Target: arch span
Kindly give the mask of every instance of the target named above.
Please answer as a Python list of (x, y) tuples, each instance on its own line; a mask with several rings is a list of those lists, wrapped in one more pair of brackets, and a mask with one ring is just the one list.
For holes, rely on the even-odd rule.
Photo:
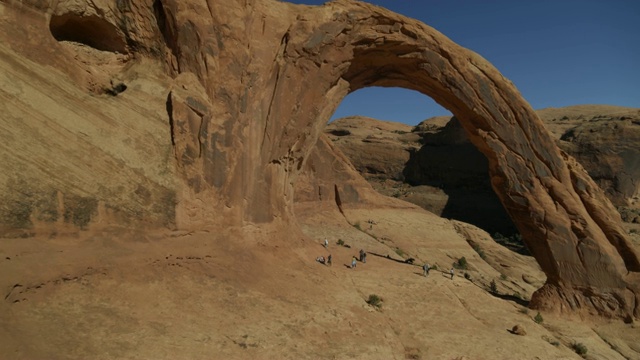
[[(332, 17), (312, 27), (307, 23), (298, 22), (289, 33), (297, 35), (289, 38), (285, 53), (285, 63), (299, 71), (295, 78), (313, 79), (315, 87), (325, 90), (324, 97), (310, 89), (299, 89), (301, 104), (305, 98), (323, 99), (316, 114), (312, 106), (301, 108), (299, 114), (309, 114), (314, 128), (326, 122), (326, 109), (333, 109), (348, 92), (369, 86), (401, 87), (418, 91), (432, 98), (458, 118), (471, 141), (488, 159), (492, 186), (547, 276), (546, 285), (534, 294), (531, 305), (543, 308), (572, 310), (626, 317), (633, 313), (639, 317), (636, 274), (640, 269), (639, 256), (627, 239), (615, 209), (579, 164), (558, 149), (540, 120), (512, 83), (480, 56), (457, 45), (433, 29), (416, 21), (364, 4), (344, 2), (332, 5)], [(303, 127), (305, 122), (298, 120), (297, 124)]]
[[(627, 238), (615, 209), (579, 164), (558, 149), (536, 115), (514, 86), (482, 57), (458, 45), (425, 24), (365, 3), (338, 0), (319, 7), (298, 6), (269, 0), (237, 1), (221, 5), (210, 1), (194, 2), (194, 7), (182, 7), (178, 1), (162, 1), (176, 25), (176, 45), (189, 51), (175, 53), (178, 70), (177, 83), (195, 78), (199, 86), (177, 86), (170, 96), (173, 129), (188, 129), (187, 134), (174, 133), (176, 159), (189, 159), (177, 163), (186, 190), (177, 209), (178, 225), (186, 227), (221, 218), (217, 205), (225, 204), (224, 215), (239, 223), (281, 221), (291, 217), (294, 184), (301, 168), (334, 110), (349, 92), (367, 86), (396, 86), (420, 91), (451, 111), (459, 120), (472, 143), (487, 157), (493, 188), (548, 278), (545, 286), (534, 294), (533, 306), (596, 313), (607, 316), (640, 317), (640, 257)], [(230, 20), (225, 14), (247, 14), (244, 20)], [(197, 145), (197, 157), (188, 152), (190, 141)]]

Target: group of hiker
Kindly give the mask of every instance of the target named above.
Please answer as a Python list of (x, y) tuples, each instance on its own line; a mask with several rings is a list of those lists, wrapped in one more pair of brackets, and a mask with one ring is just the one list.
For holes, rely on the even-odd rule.
[(316, 258), (316, 261), (324, 265), (326, 264), (327, 265), (331, 266), (332, 264), (332, 256), (330, 253), (325, 260), (325, 258), (324, 256), (320, 256)]
[[(353, 255), (350, 268), (355, 269), (358, 261), (366, 263), (367, 252), (360, 248), (359, 254), (359, 258)], [(316, 258), (316, 261), (324, 265), (332, 266), (332, 256), (330, 253), (325, 260), (325, 256), (320, 256)], [(426, 262), (422, 265), (423, 275), (427, 277), (431, 268), (430, 264)], [(454, 277), (454, 268), (453, 267), (448, 271), (450, 277), (452, 281)], [(329, 245), (327, 237), (324, 240), (324, 246), (327, 250)], [(413, 259), (412, 257), (410, 262), (404, 261), (409, 264), (413, 264)]]

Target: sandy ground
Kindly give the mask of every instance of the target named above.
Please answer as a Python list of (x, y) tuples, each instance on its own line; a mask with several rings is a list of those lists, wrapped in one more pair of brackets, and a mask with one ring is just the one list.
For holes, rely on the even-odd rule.
[[(403, 209), (346, 209), (344, 218), (336, 210), (301, 206), (296, 210), (304, 234), (292, 229), (285, 238), (274, 236), (280, 229), (253, 226), (221, 232), (175, 233), (137, 233), (115, 229), (83, 236), (48, 239), (3, 239), (0, 243), (0, 288), (5, 292), (0, 307), (0, 354), (10, 359), (580, 359), (570, 346), (574, 342), (584, 342), (592, 359), (638, 359), (640, 332), (636, 326), (616, 322), (597, 324), (545, 315), (542, 325), (532, 321), (535, 314), (516, 301), (502, 299), (489, 293), (480, 279), (496, 278), (499, 273), (475, 254), (453, 223), (425, 212)], [(458, 270), (454, 279), (434, 269), (424, 278), (419, 265), (427, 260), (444, 268), (460, 256), (467, 256), (474, 281), (466, 280)], [(347, 265), (361, 247), (368, 252), (367, 261), (352, 269)], [(383, 298), (380, 310), (365, 302), (371, 293)], [(348, 223), (364, 225), (369, 218), (375, 221), (370, 235)], [(314, 258), (331, 253), (334, 259), (331, 267), (317, 263)], [(520, 336), (508, 331), (517, 323), (525, 328), (528, 335)], [(500, 261), (526, 272), (506, 255)], [(409, 256), (417, 259), (414, 266), (401, 262)], [(336, 245), (339, 238), (352, 248)], [(322, 244), (325, 237), (330, 241), (327, 250)], [(510, 278), (503, 283), (523, 283)], [(499, 281), (501, 291), (510, 291)]]

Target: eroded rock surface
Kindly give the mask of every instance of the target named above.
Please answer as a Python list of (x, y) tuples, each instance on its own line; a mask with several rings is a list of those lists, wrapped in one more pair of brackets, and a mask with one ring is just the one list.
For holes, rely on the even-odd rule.
[[(446, 218), (453, 218), (479, 226), (492, 234), (512, 235), (516, 230), (492, 188), (489, 180), (487, 160), (469, 141), (464, 131), (455, 117), (441, 116), (430, 118), (411, 128), (406, 124), (355, 116), (335, 120), (327, 125), (325, 132), (339, 150), (346, 155), (357, 170), (381, 193), (408, 201)], [(561, 108), (552, 108), (536, 111), (560, 148), (579, 161), (616, 207), (626, 223), (640, 223), (640, 204), (637, 193), (640, 180), (640, 144), (637, 133), (640, 129), (640, 109), (603, 105), (579, 105)]]
[[(83, 95), (90, 103), (111, 104), (123, 114), (99, 118), (88, 144), (93, 145), (100, 138), (114, 141), (93, 152), (67, 145), (81, 142), (83, 131), (72, 132), (55, 151), (42, 153), (41, 166), (12, 147), (3, 148), (2, 184), (24, 172), (24, 168), (39, 169), (28, 183), (43, 189), (37, 193), (67, 192), (95, 199), (64, 207), (64, 212), (90, 207), (100, 209), (101, 204), (119, 193), (122, 201), (109, 206), (114, 213), (139, 213), (139, 223), (162, 224), (144, 217), (156, 205), (162, 210), (174, 209), (173, 201), (160, 202), (163, 187), (176, 198), (174, 226), (185, 229), (273, 222), (290, 223), (293, 218), (294, 185), (330, 115), (348, 92), (367, 86), (397, 86), (420, 91), (450, 110), (459, 120), (470, 140), (488, 160), (492, 185), (547, 277), (547, 284), (533, 296), (533, 306), (590, 312), (615, 316), (639, 315), (638, 280), (640, 261), (622, 229), (615, 209), (581, 166), (561, 153), (534, 112), (509, 81), (479, 55), (458, 46), (437, 31), (419, 22), (367, 4), (340, 0), (321, 7), (307, 7), (266, 0), (242, 1), (75, 1), (26, 1), (13, 5), (0, 4), (4, 45), (1, 50), (12, 58), (25, 57), (41, 70), (45, 64), (68, 76), (64, 87), (92, 91)], [(151, 85), (140, 84), (140, 89), (157, 95), (147, 102), (124, 105), (128, 90), (114, 97), (107, 95), (122, 76), (132, 81), (145, 60), (162, 70)], [(22, 129), (24, 110), (19, 108), (4, 124), (3, 141), (11, 139), (17, 144), (39, 143), (35, 129)], [(150, 144), (145, 133), (122, 148), (123, 139), (131, 132), (121, 123), (136, 124), (131, 115), (143, 113), (157, 122), (159, 136)], [(76, 176), (51, 169), (58, 157), (79, 156)], [(66, 117), (69, 109), (83, 109), (85, 104), (62, 106), (61, 114), (43, 119), (41, 129)], [(154, 179), (161, 186), (136, 193), (132, 186)], [(89, 218), (83, 226), (90, 226), (100, 211), (82, 211)], [(26, 207), (21, 218), (32, 219), (33, 208)], [(4, 213), (16, 214), (17, 205), (4, 206)], [(121, 168), (105, 170), (104, 163), (124, 164)], [(76, 186), (80, 175), (88, 176), (80, 190)], [(162, 91), (153, 87), (166, 81), (169, 85)], [(151, 146), (148, 153), (137, 152), (140, 146)], [(171, 157), (160, 156), (168, 144)], [(61, 41), (74, 43), (65, 52)], [(96, 166), (107, 174), (99, 176), (94, 173)], [(69, 35), (85, 30), (83, 37)], [(132, 163), (133, 153), (141, 163)], [(107, 153), (114, 159), (100, 159)], [(12, 96), (22, 99), (19, 91)], [(162, 107), (153, 106), (160, 99)]]

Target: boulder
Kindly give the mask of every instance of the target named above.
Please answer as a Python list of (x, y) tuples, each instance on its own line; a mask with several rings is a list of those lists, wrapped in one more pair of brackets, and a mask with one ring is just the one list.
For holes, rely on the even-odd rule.
[(521, 325), (514, 325), (511, 331), (512, 333), (517, 335), (524, 336), (527, 334), (525, 328)]

